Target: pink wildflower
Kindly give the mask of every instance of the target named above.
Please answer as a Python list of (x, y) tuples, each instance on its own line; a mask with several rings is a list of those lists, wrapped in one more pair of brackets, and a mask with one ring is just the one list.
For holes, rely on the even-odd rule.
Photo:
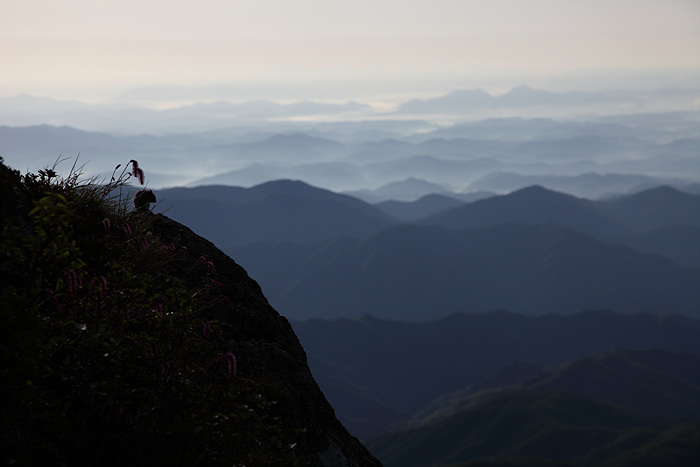
[(206, 366), (208, 366), (220, 360), (224, 359), (228, 369), (229, 377), (229, 384), (233, 384), (233, 380), (237, 373), (237, 360), (235, 355), (231, 352), (227, 352), (227, 353), (215, 359)]
[(199, 261), (209, 267), (212, 273), (212, 274), (216, 275), (217, 273), (214, 265), (212, 261), (208, 261), (204, 256), (200, 256)]
[(175, 251), (175, 247), (173, 243), (172, 242), (166, 245), (162, 245), (161, 248), (164, 251), (168, 253), (171, 253)]
[(138, 179), (140, 184), (143, 185), (144, 183), (144, 174), (143, 170), (139, 167), (139, 165), (137, 161), (132, 159), (130, 162), (132, 165), (132, 173), (131, 171), (132, 176), (133, 176)]
[(102, 222), (103, 225), (106, 233), (109, 235), (111, 226), (111, 222), (108, 218), (104, 218)]
[(139, 168), (135, 168), (134, 171), (134, 175), (138, 180), (141, 185), (144, 185), (145, 176), (143, 170)]
[(99, 281), (99, 283), (102, 295), (104, 296), (106, 290), (108, 290), (107, 283), (108, 283), (106, 277), (104, 276), (100, 276)]
[(211, 279), (210, 278), (210, 283), (205, 286), (205, 288), (209, 288), (212, 289), (214, 288), (223, 286), (224, 284), (218, 281)]
[(73, 294), (79, 290), (82, 286), (82, 280), (78, 274), (72, 269), (66, 274), (66, 279), (68, 290)]
[(229, 375), (229, 384), (232, 384), (237, 372), (237, 363), (236, 356), (231, 352), (229, 352), (224, 355), (228, 369)]

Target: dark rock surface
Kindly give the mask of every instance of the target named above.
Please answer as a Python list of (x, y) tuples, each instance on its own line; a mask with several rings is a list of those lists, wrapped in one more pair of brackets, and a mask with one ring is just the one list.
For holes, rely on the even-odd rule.
[[(274, 414), (281, 429), (289, 433), (294, 433), (296, 458), (304, 465), (314, 466), (345, 467), (380, 466), (381, 464), (338, 420), (333, 409), (319, 388), (309, 369), (305, 352), (290, 325), (268, 302), (258, 284), (248, 276), (247, 272), (212, 243), (196, 234), (189, 228), (163, 215), (144, 210), (128, 213), (130, 224), (165, 244), (171, 244), (186, 254), (183, 261), (174, 260), (167, 264), (166, 280), (182, 285), (185, 289), (197, 293), (212, 293), (212, 289), (202, 289), (202, 282), (213, 275), (217, 284), (213, 298), (197, 311), (205, 318), (222, 322), (227, 343), (237, 362), (237, 376), (260, 381), (262, 386), (272, 388), (276, 397)], [(0, 160), (0, 225), (13, 224), (29, 234), (34, 228), (28, 213), (32, 206), (29, 194), (21, 182), (19, 173), (5, 166)], [(21, 281), (26, 274), (24, 270), (4, 270), (4, 279)], [(201, 262), (205, 267), (192, 267)]]
[[(164, 243), (171, 242), (178, 247), (186, 246), (189, 255), (212, 264), (216, 271), (217, 281), (224, 284), (216, 289), (223, 297), (201, 311), (208, 317), (228, 324), (229, 339), (232, 351), (237, 357), (239, 374), (274, 379), (276, 387), (282, 388), (288, 397), (281, 405), (279, 412), (284, 427), (293, 430), (304, 430), (302, 439), (295, 451), (306, 458), (311, 466), (376, 466), (381, 465), (357, 439), (350, 435), (336, 417), (333, 409), (320, 390), (309, 369), (305, 352), (287, 320), (278, 313), (268, 302), (258, 284), (248, 276), (246, 271), (209, 241), (199, 236), (185, 226), (161, 214), (156, 215), (147, 212), (137, 214), (141, 221), (148, 222), (153, 233), (161, 238)], [(173, 274), (187, 285), (188, 279), (187, 271), (178, 269), (178, 264), (173, 264)]]

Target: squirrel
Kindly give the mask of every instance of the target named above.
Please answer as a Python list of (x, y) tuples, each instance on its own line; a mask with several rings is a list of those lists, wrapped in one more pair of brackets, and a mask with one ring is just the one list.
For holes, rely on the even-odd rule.
[(156, 197), (152, 190), (142, 190), (137, 192), (134, 196), (133, 203), (136, 211), (146, 210), (150, 210), (150, 204), (156, 202)]

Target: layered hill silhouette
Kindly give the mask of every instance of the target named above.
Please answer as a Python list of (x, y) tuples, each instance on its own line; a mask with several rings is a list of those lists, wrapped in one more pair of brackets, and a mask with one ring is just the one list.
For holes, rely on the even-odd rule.
[(700, 196), (685, 193), (667, 186), (662, 186), (643, 191), (634, 196), (624, 197), (601, 203), (602, 208), (610, 213), (628, 229), (636, 231), (647, 231), (670, 225), (688, 225), (700, 228)]
[(700, 453), (700, 406), (697, 396), (700, 391), (700, 356), (684, 353), (674, 353), (659, 349), (631, 351), (618, 348), (561, 365), (525, 378), (518, 384), (491, 387), (506, 374), (536, 371), (537, 365), (518, 362), (461, 391), (441, 397), (416, 418), (411, 429), (399, 431), (370, 440), (368, 444), (386, 465), (448, 465), (482, 458), (509, 465), (502, 458), (538, 457), (528, 465), (549, 465), (545, 462), (570, 462), (575, 465), (693, 465)]
[(364, 236), (396, 224), (397, 221), (378, 209), (353, 197), (317, 188), (299, 181), (281, 180), (266, 183), (250, 188), (214, 186), (160, 190), (158, 195), (162, 202), (159, 208), (167, 211), (168, 215), (191, 226), (196, 231), (223, 248), (233, 245), (262, 240), (290, 240), (304, 242), (342, 235)]
[(584, 233), (596, 235), (610, 235), (625, 230), (619, 220), (602, 208), (599, 203), (546, 189), (539, 186), (532, 186), (509, 194), (480, 200), (439, 213), (420, 220), (421, 225), (443, 225), (454, 229), (491, 226), (506, 223), (536, 224), (549, 223), (556, 223)]
[(408, 320), (427, 320), (455, 312), (479, 312), (497, 309), (506, 309), (529, 314), (568, 313), (591, 308), (606, 308), (627, 313), (646, 311), (658, 313), (681, 313), (698, 316), (700, 271), (678, 265), (666, 259), (641, 253), (623, 246), (607, 244), (555, 224), (526, 225), (522, 224), (502, 224), (478, 229), (452, 230), (438, 226), (401, 225), (361, 239), (332, 239), (302, 246), (289, 243), (260, 242), (228, 249), (260, 281), (272, 304), (292, 319), (351, 316), (367, 313), (385, 318)]
[(649, 231), (627, 235), (620, 238), (621, 242), (639, 251), (666, 257), (679, 264), (700, 269), (700, 228), (687, 225), (670, 225), (657, 228)]
[(376, 206), (397, 219), (406, 222), (414, 221), (442, 211), (460, 206), (465, 203), (460, 200), (453, 197), (440, 194), (430, 194), (420, 198), (416, 201), (410, 202), (391, 200), (378, 203)]
[(452, 208), (418, 220), (421, 224), (436, 224), (457, 228), (488, 226), (506, 222), (533, 224), (553, 222), (608, 242), (624, 244), (640, 251), (666, 257), (681, 264), (697, 267), (700, 263), (700, 237), (697, 230), (700, 226), (700, 196), (683, 192), (667, 186), (653, 188), (631, 195), (596, 202), (553, 191), (537, 186), (532, 186), (501, 196), (492, 197)]
[(549, 465), (547, 461), (586, 466), (659, 465), (692, 466), (700, 452), (700, 422), (694, 421), (679, 422), (641, 415), (587, 398), (560, 392), (549, 392), (538, 394), (523, 394), (493, 399), (473, 409), (455, 414), (430, 426), (384, 436), (368, 442), (368, 446), (387, 467), (410, 467), (452, 465), (472, 460), (487, 459), (494, 463), (480, 465), (517, 465), (517, 458), (529, 458), (527, 465)]
[(262, 285), (272, 303), (293, 320), (320, 317), (355, 316), (365, 313), (392, 319), (427, 320), (457, 312), (505, 309), (533, 314), (573, 312), (589, 308), (605, 308), (618, 311), (697, 314), (700, 301), (699, 241), (700, 197), (662, 187), (615, 200), (593, 202), (537, 187), (533, 187), (448, 208), (408, 225), (386, 213), (393, 210), (399, 218), (415, 217), (421, 206), (428, 212), (460, 201), (432, 196), (421, 203), (371, 205), (356, 198), (284, 179), (249, 188), (214, 186), (159, 191), (160, 209), (217, 244), (247, 267)]
[[(598, 173), (591, 172), (575, 175), (527, 175), (511, 172), (493, 172), (469, 185), (469, 190), (478, 190), (484, 188), (500, 192), (510, 192), (535, 185), (543, 186), (548, 189), (563, 192), (590, 199), (604, 199), (625, 194), (629, 195), (638, 192), (646, 190), (660, 185), (658, 179), (648, 175), (642, 175), (630, 173)], [(680, 188), (697, 193), (694, 183), (689, 183), (683, 185), (679, 183)], [(669, 181), (660, 184), (667, 185)]]
[[(494, 196), (485, 192), (465, 194), (429, 195), (412, 202), (387, 201), (372, 205), (349, 196), (314, 187), (299, 181), (279, 180), (247, 188), (223, 186), (208, 186), (160, 190), (161, 208), (176, 218), (188, 216), (195, 228), (204, 231), (218, 230), (226, 232), (225, 245), (268, 239), (307, 242), (335, 235), (357, 236), (375, 232), (399, 222), (415, 221), (421, 224), (435, 224), (455, 228), (481, 227), (507, 223), (556, 223), (605, 240), (637, 246), (644, 251), (655, 252), (678, 247), (678, 237), (665, 240), (660, 236), (653, 241), (640, 241), (633, 237), (649, 234), (656, 229), (675, 229), (679, 227), (700, 227), (700, 197), (667, 187), (660, 187), (612, 200), (595, 202), (535, 186), (519, 190), (507, 195)], [(282, 204), (290, 197), (296, 197), (301, 212), (288, 212)], [(242, 212), (255, 203), (258, 215)], [(197, 207), (192, 213), (187, 203), (196, 203)], [(328, 217), (328, 209), (338, 213)], [(236, 223), (228, 216), (239, 216)], [(275, 219), (279, 215), (287, 216), (283, 219)], [(679, 254), (670, 254), (675, 259)]]
[(483, 191), (478, 192), (462, 193), (429, 193), (413, 201), (401, 201), (393, 199), (375, 203), (375, 206), (392, 216), (404, 222), (410, 222), (422, 219), (442, 211), (458, 207), (466, 203), (495, 196), (495, 193)]
[(427, 99), (415, 99), (401, 104), (397, 110), (401, 113), (434, 113), (438, 114), (449, 113), (462, 114), (466, 108), (476, 109), (489, 108), (513, 108), (530, 107), (544, 105), (557, 107), (564, 106), (589, 105), (594, 102), (611, 102), (614, 98), (602, 94), (579, 92), (556, 93), (532, 88), (527, 86), (519, 86), (500, 96), (493, 96), (480, 89), (457, 90), (443, 96)]
[[(612, 386), (603, 389), (614, 395), (618, 381), (611, 381), (610, 375), (639, 382), (645, 377), (653, 381), (661, 374), (685, 375), (686, 380), (697, 384), (697, 375), (686, 371), (688, 363), (695, 366), (700, 355), (700, 321), (680, 316), (659, 317), (648, 314), (625, 315), (602, 311), (587, 311), (568, 316), (556, 315), (530, 317), (508, 312), (456, 315), (427, 323), (412, 323), (384, 320), (369, 316), (353, 319), (293, 321), (292, 325), (307, 353), (311, 371), (348, 430), (364, 439), (405, 426), (408, 421), (429, 418), (427, 414), (452, 405), (459, 407), (459, 391), (468, 398), (479, 392), (516, 385), (546, 370), (549, 376), (539, 379), (543, 389), (567, 389), (561, 385), (571, 374), (587, 380), (590, 361)], [(656, 413), (675, 416), (677, 408), (663, 408), (665, 403), (686, 391), (677, 401), (688, 400), (688, 384), (684, 382), (676, 386), (677, 377), (663, 378), (649, 387), (649, 380), (639, 388), (648, 400), (662, 393), (668, 396), (659, 398)], [(675, 355), (648, 353), (613, 352), (606, 358), (596, 357), (579, 364), (570, 363), (615, 348), (634, 350), (664, 349)], [(608, 362), (618, 362), (625, 369), (618, 375), (604, 369)], [(446, 409), (441, 414), (450, 414), (456, 410)], [(544, 368), (570, 364), (558, 369)], [(534, 387), (536, 381), (531, 381), (527, 387)], [(664, 383), (675, 389), (663, 388)]]
[[(573, 122), (541, 118), (502, 118), (460, 123), (447, 127), (426, 121), (408, 119), (328, 122), (265, 122), (254, 115), (266, 108), (279, 117), (279, 104), (250, 103), (239, 106), (224, 102), (201, 104), (170, 110), (136, 109), (129, 111), (88, 106), (56, 112), (50, 109), (63, 103), (53, 102), (35, 116), (23, 115), (18, 101), (25, 101), (28, 106), (44, 105), (33, 99), (5, 100), (9, 113), (19, 112), (15, 125), (42, 124), (33, 126), (0, 126), (0, 152), (16, 165), (35, 170), (62, 155), (84, 154), (93, 175), (109, 176), (116, 160), (126, 155), (153, 164), (150, 183), (155, 188), (185, 184), (192, 186), (219, 184), (248, 186), (281, 178), (294, 178), (335, 190), (365, 190), (414, 177), (461, 191), (489, 191), (504, 192), (535, 184), (594, 198), (635, 191), (664, 183), (683, 188), (695, 180), (687, 175), (699, 172), (697, 153), (700, 142), (693, 131), (696, 125), (694, 113), (646, 115), (646, 120), (629, 116)], [(232, 126), (236, 120), (252, 118), (258, 123), (248, 126)], [(283, 113), (302, 109), (308, 105), (286, 105)]]
[[(422, 426), (475, 406), (495, 396), (528, 393), (565, 392), (609, 403), (638, 413), (676, 418), (688, 418), (700, 420), (700, 356), (687, 353), (674, 353), (662, 349), (640, 350), (614, 349), (547, 369), (536, 364), (519, 361), (500, 370), (486, 379), (459, 391), (441, 397), (419, 414), (413, 425)], [(511, 382), (516, 375), (521, 377), (519, 382)]]
[(569, 227), (580, 232), (604, 236), (617, 232), (643, 232), (670, 225), (687, 225), (700, 227), (700, 196), (684, 192), (668, 186), (655, 187), (630, 195), (607, 200), (593, 201), (533, 185), (502, 196), (494, 196), (463, 205), (420, 220), (421, 224), (437, 224), (455, 228), (478, 227), (506, 223), (523, 223), (532, 224), (552, 222)]

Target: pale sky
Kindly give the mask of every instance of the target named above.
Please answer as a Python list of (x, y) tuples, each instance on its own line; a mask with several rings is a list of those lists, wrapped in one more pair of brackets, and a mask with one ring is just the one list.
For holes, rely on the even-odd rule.
[(494, 87), (521, 84), (518, 80), (600, 69), (617, 71), (689, 69), (700, 70), (700, 0), (214, 0), (0, 0), (0, 97), (24, 93), (50, 97), (107, 101), (128, 90), (153, 86), (241, 89), (240, 99), (297, 98), (339, 99), (373, 97), (382, 92), (436, 92), (442, 85), (468, 89), (492, 82)]

